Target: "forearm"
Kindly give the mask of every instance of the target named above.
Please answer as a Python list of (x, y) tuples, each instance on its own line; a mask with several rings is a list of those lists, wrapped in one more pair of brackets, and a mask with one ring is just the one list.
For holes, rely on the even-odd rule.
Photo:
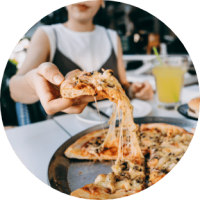
[(16, 102), (19, 102), (27, 104), (31, 104), (37, 102), (39, 99), (37, 95), (33, 84), (34, 74), (34, 70), (31, 70), (31, 71), (27, 73), (24, 75), (16, 75), (11, 78), (9, 86), (11, 98)]

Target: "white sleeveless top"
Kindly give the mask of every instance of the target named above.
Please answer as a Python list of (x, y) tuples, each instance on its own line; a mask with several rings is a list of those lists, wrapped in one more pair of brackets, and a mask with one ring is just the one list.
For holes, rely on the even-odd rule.
[[(99, 69), (107, 60), (111, 56), (112, 46), (117, 57), (117, 33), (114, 31), (95, 24), (95, 29), (90, 32), (79, 32), (73, 31), (69, 29), (62, 24), (57, 24), (55, 25), (51, 25), (41, 26), (42, 30), (44, 30), (47, 35), (49, 39), (50, 45), (50, 60), (52, 63), (56, 48), (64, 55), (84, 70), (89, 71), (99, 70)], [(56, 36), (57, 34), (57, 48), (56, 45)], [(109, 39), (108, 34), (110, 35), (111, 41)], [(55, 31), (57, 32), (55, 36)]]

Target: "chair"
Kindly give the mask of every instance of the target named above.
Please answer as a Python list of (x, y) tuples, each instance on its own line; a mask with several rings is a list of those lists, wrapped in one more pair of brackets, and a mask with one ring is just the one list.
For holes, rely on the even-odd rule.
[(26, 125), (31, 123), (30, 114), (28, 108), (29, 107), (25, 104), (24, 104), (17, 102), (16, 104), (16, 108), (17, 118), (19, 126), (21, 126)]
[(20, 126), (27, 125), (32, 123), (41, 121), (45, 120), (47, 115), (42, 106), (40, 102), (35, 103), (30, 105), (19, 103), (21, 102), (17, 102), (15, 105), (17, 115), (18, 125)]
[(16, 74), (17, 70), (16, 63), (12, 63), (14, 62), (12, 60), (8, 60), (3, 76), (0, 94), (0, 98), (1, 110), (2, 118), (4, 126), (21, 126), (40, 121), (45, 120), (47, 115), (46, 114), (40, 102), (39, 101), (35, 103), (30, 105), (28, 104), (24, 104), (17, 102), (16, 104), (13, 100), (10, 95), (9, 85), (11, 77)]

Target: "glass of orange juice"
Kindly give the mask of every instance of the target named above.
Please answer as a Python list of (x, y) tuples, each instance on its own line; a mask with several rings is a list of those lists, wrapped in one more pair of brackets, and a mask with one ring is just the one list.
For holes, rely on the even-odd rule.
[(188, 57), (184, 56), (164, 56), (166, 57), (161, 57), (161, 59), (156, 59), (152, 61), (154, 66), (152, 70), (152, 72), (154, 76), (156, 81), (157, 95), (158, 105), (161, 107), (168, 109), (173, 109), (177, 107), (180, 104), (181, 100), (181, 91), (183, 86), (184, 80), (184, 75), (185, 73), (188, 69), (189, 64), (188, 59)]

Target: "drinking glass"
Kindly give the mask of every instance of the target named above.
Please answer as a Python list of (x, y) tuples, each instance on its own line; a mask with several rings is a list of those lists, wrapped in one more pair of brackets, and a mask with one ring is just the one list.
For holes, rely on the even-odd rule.
[(153, 66), (152, 72), (155, 78), (156, 82), (157, 98), (158, 106), (167, 109), (172, 109), (177, 108), (181, 101), (181, 93), (184, 82), (184, 75), (185, 73), (188, 69), (189, 64), (188, 57), (186, 56), (165, 56), (163, 57), (159, 57), (162, 59), (156, 59), (152, 60)]

